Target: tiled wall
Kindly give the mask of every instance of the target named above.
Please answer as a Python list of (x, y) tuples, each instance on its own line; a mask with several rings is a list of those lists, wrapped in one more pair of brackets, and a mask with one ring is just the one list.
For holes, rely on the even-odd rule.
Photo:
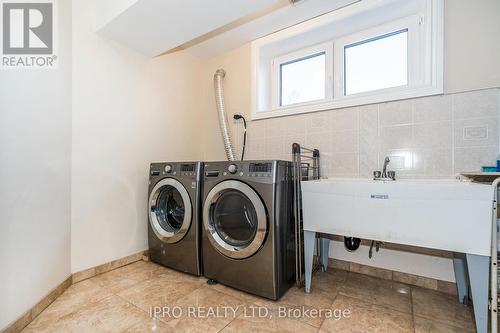
[(453, 177), (457, 172), (479, 170), (482, 165), (495, 165), (499, 142), (499, 130), (498, 130), (500, 95), (499, 89), (489, 89), (456, 94), (428, 97), (311, 113), (249, 122), (247, 159), (290, 159), (291, 143), (297, 142), (307, 147), (320, 149), (323, 175), (333, 177), (371, 177), (373, 171), (381, 168), (385, 156), (391, 156), (390, 169), (396, 170), (399, 177), (412, 178), (432, 178)]

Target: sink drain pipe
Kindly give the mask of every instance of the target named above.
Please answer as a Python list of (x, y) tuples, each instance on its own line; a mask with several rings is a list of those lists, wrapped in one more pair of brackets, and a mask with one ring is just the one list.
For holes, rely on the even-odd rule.
[(352, 237), (344, 237), (344, 244), (347, 250), (351, 252), (355, 251), (359, 248), (361, 243), (361, 239), (360, 238)]

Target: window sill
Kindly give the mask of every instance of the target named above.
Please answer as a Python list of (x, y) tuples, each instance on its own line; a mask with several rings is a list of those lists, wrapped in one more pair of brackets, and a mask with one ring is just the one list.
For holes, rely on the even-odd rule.
[(252, 114), (252, 120), (256, 120), (284, 116), (313, 112), (323, 111), (342, 108), (360, 106), (370, 104), (388, 102), (399, 100), (435, 95), (443, 94), (443, 87), (425, 86), (417, 88), (399, 90), (388, 93), (373, 93), (361, 94), (354, 96), (347, 96), (331, 100), (316, 101), (287, 106), (268, 110), (254, 110)]

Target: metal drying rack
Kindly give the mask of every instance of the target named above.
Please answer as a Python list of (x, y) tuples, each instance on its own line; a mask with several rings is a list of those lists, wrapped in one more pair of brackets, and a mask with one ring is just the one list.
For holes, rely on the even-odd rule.
[[(292, 143), (293, 174), (294, 206), (295, 237), (296, 263), (296, 284), (299, 288), (304, 286), (305, 277), (304, 264), (304, 250), (303, 227), (301, 184), (302, 181), (316, 180), (320, 179), (320, 153), (318, 149), (313, 149), (302, 147), (297, 143)], [(322, 267), (319, 259), (321, 255), (321, 248), (318, 237), (316, 248), (318, 252), (313, 264), (313, 273)]]

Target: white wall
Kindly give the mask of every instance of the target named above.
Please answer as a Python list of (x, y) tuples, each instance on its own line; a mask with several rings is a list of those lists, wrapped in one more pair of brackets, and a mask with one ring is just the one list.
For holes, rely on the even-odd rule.
[(95, 1), (73, 0), (73, 128), (72, 207), (71, 270), (75, 272), (123, 257), (147, 249), (147, 191), (149, 163), (154, 161), (197, 160), (201, 155), (200, 139), (197, 134), (201, 125), (198, 93), (200, 89), (199, 81), (200, 61), (183, 51), (150, 60), (94, 33), (95, 13), (93, 9)]
[[(219, 124), (214, 93), (213, 75), (217, 69), (222, 68), (227, 72), (223, 82), (225, 102), (228, 107), (228, 119), (232, 133), (232, 138), (237, 148), (240, 147), (241, 136), (239, 132), (241, 121), (235, 121), (231, 118), (233, 114), (239, 113), (245, 116), (247, 120), (250, 120), (250, 96), (251, 92), (250, 79), (250, 44), (246, 44), (241, 47), (214, 58), (203, 61), (201, 78), (202, 90), (201, 96), (203, 101), (203, 126), (200, 131), (203, 135), (203, 160), (226, 160), (222, 138), (219, 129)], [(238, 148), (238, 156), (240, 156), (239, 150)]]
[(70, 275), (70, 234), (71, 108), (71, 1), (60, 1), (58, 5), (59, 32), (58, 69), (52, 70), (0, 70), (0, 277), (0, 330), (16, 319)]
[(445, 68), (444, 86), (445, 92), (449, 93), (500, 86), (500, 43), (498, 42), (500, 33), (500, 0), (483, 0), (479, 1), (461, 0), (445, 0), (445, 50), (444, 54)]

